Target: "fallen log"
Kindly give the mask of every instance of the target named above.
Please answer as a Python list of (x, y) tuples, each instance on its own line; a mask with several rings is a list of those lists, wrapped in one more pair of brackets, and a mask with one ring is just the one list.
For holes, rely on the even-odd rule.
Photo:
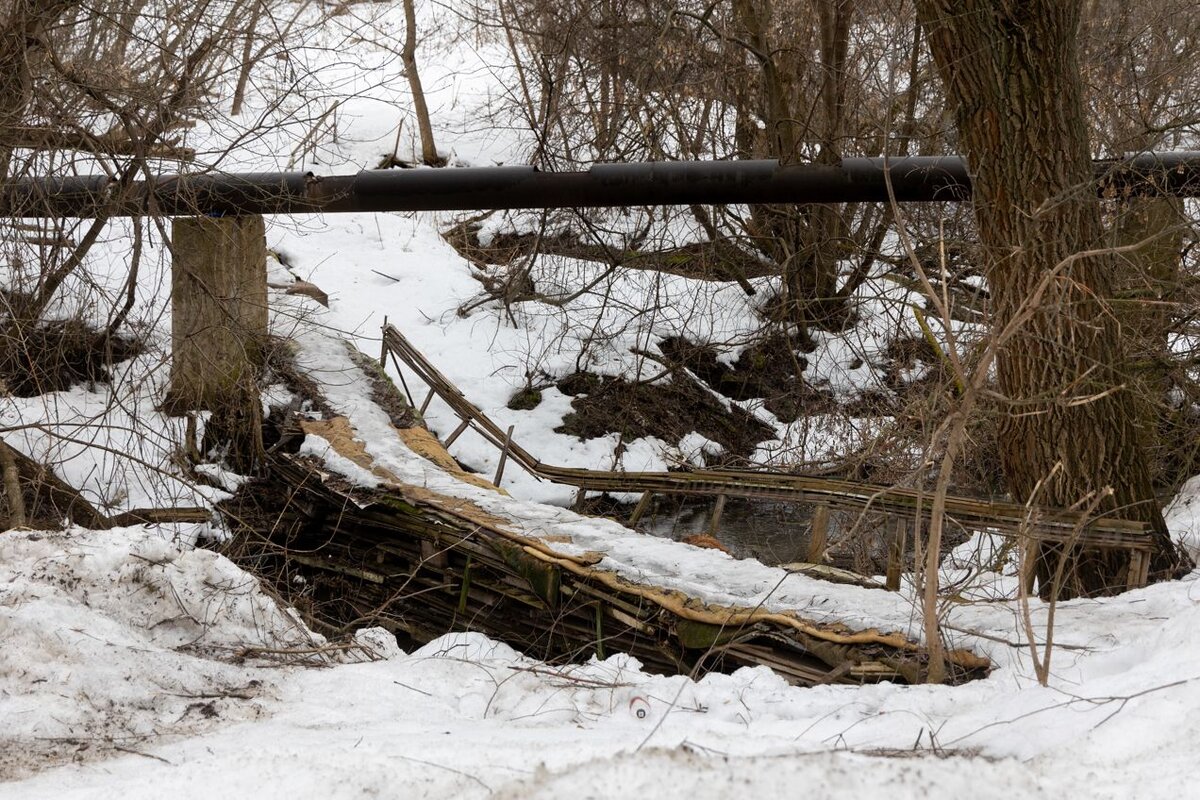
[[(56, 525), (63, 520), (91, 529), (103, 530), (140, 524), (197, 523), (209, 521), (213, 514), (208, 508), (192, 507), (140, 508), (109, 516), (99, 510), (75, 488), (57, 476), (51, 469), (0, 440), (0, 459), (12, 463), (14, 488), (21, 496), (24, 507), (39, 510), (36, 515)], [(6, 501), (7, 506), (14, 504), (11, 498)]]

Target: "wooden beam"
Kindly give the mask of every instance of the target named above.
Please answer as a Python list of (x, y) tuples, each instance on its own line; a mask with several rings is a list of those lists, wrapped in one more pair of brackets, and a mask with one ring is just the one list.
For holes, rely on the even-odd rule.
[(500, 487), (504, 471), (509, 454), (512, 440), (512, 434), (515, 426), (510, 425), (507, 430), (504, 440), (504, 444), (501, 450), (499, 462), (493, 483), (496, 487)]
[(635, 527), (649, 508), (653, 498), (654, 493), (650, 491), (643, 492), (631, 514), (628, 523), (629, 527)]
[(710, 536), (715, 536), (718, 531), (720, 522), (724, 511), (727, 500), (727, 495), (721, 493), (717, 498), (710, 518), (707, 531)]

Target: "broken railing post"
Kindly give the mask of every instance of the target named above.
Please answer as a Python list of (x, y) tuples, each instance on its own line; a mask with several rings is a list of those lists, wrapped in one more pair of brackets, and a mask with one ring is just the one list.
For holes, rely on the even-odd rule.
[(198, 409), (212, 412), (204, 433), (209, 445), (228, 444), (226, 459), (234, 469), (251, 469), (262, 456), (261, 411), (258, 382), (261, 375), (268, 332), (265, 229), (262, 216), (229, 216), (225, 217), (176, 217), (172, 224), (172, 359), (169, 390), (163, 405), (165, 412), (179, 414)]
[(820, 504), (815, 506), (812, 517), (810, 539), (808, 551), (808, 563), (823, 564), (825, 552), (827, 548), (829, 512), (828, 505)]
[(906, 520), (897, 518), (891, 524), (888, 543), (888, 559), (886, 571), (886, 588), (891, 591), (899, 591), (901, 584), (908, 525)]
[[(380, 367), (386, 371), (388, 350), (386, 337), (381, 335), (381, 351), (379, 359)], [(388, 323), (388, 318), (385, 314), (381, 329), (382, 331), (386, 331)]]
[(719, 529), (720, 522), (727, 502), (727, 494), (720, 494), (717, 498), (710, 518), (707, 533), (711, 536), (715, 536)]
[(513, 431), (515, 426), (510, 425), (507, 430), (502, 448), (498, 465), (493, 483), (496, 487), (500, 487), (509, 453), (509, 449), (511, 445)]
[(449, 448), (470, 425), (470, 420), (462, 420), (457, 428), (447, 437), (443, 443), (444, 448)]
[(647, 490), (643, 492), (632, 512), (630, 516), (628, 524), (631, 528), (636, 526), (649, 507), (654, 495), (652, 491)]
[(426, 412), (436, 393), (436, 389), (430, 388), (426, 396), (418, 409), (418, 414), (423, 417)]

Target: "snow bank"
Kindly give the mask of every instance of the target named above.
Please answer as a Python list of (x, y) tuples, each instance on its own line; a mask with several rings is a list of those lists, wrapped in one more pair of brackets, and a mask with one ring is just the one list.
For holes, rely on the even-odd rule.
[(260, 590), (257, 580), (214, 552), (190, 547), (197, 532), (193, 525), (159, 531), (138, 527), (106, 531), (12, 532), (0, 534), (0, 733), (0, 779), (44, 767), (55, 761), (87, 758), (209, 728), (222, 721), (254, 718), (262, 713), (262, 699), (274, 693), (268, 677), (258, 668), (242, 665), (249, 649), (285, 649), (320, 644), (291, 611), (282, 610)]
[[(406, 655), (376, 630), (358, 638), (383, 660), (313, 670), (253, 656), (265, 650), (306, 651), (323, 644), (224, 557), (190, 547), (198, 528), (0, 533), (0, 779), (3, 798), (182, 798), (248, 794), (266, 800), (316, 797), (709, 797), (806, 795), (857, 800), (882, 789), (894, 797), (1185, 797), (1200, 726), (1200, 604), (1196, 576), (1100, 601), (1074, 601), (1058, 607), (1050, 687), (1034, 682), (1023, 630), (1013, 603), (960, 602), (948, 609), (946, 633), (955, 645), (972, 644), (1000, 665), (989, 679), (961, 687), (791, 687), (764, 668), (696, 679), (647, 675), (626, 655), (564, 668), (529, 659), (479, 635), (451, 635)], [(380, 434), (387, 422), (331, 337), (303, 340), (313, 318), (368, 345), (386, 314), (482, 409), (552, 463), (610, 467), (614, 441), (581, 442), (552, 432), (570, 400), (552, 388), (534, 412), (509, 411), (505, 403), (530, 372), (557, 375), (583, 361), (594, 372), (641, 374), (629, 346), (653, 351), (655, 337), (673, 334), (724, 344), (726, 360), (758, 323), (751, 303), (735, 287), (619, 269), (566, 309), (517, 303), (510, 318), (493, 307), (462, 318), (455, 311), (479, 291), (469, 265), (439, 237), (439, 215), (363, 214), (270, 223), (269, 240), (299, 275), (328, 291), (332, 308), (318, 316), (309, 300), (273, 295), (275, 332), (302, 337), (302, 362), (357, 427), (377, 461), (404, 480), (471, 499), (534, 534), (570, 535), (573, 548), (605, 550), (606, 566), (636, 578), (645, 572), (714, 601), (801, 609), (806, 615), (917, 630), (910, 597), (826, 584), (667, 542), (555, 508), (498, 497), (455, 480)], [(220, 164), (226, 169), (352, 171), (391, 151), (408, 110), (400, 64), (388, 47), (403, 24), (398, 4), (356, 4), (291, 49), (287, 60), (266, 58), (242, 117), (191, 130), (186, 144), (217, 153), (239, 134), (251, 132)], [(177, 479), (169, 459), (182, 430), (153, 411), (167, 339), (165, 251), (153, 239), (146, 246), (136, 319), (151, 335), (152, 353), (128, 365), (119, 391), (80, 389), (30, 401), (6, 401), (2, 422), (31, 454), (62, 459), (66, 476), (105, 509), (211, 501), (220, 495)], [(494, 43), (427, 36), (419, 56), (440, 139), (460, 164), (519, 160), (520, 136), (480, 108), (506, 80)], [(837, 392), (850, 393), (871, 377), (868, 362), (909, 315), (907, 291), (868, 284), (860, 343), (820, 335), (809, 373)], [(786, 426), (758, 454), (768, 460), (806, 452), (819, 459), (832, 441), (858, 435), (823, 420)], [(127, 268), (129, 247), (116, 236), (96, 250), (90, 275), (117, 297)], [(1196, 547), (1200, 485), (1192, 483), (1168, 513), (1173, 532)], [(536, 482), (510, 467), (506, 484), (519, 498), (566, 502), (573, 490)], [(534, 276), (545, 289), (598, 277), (594, 263), (560, 262)], [(454, 454), (489, 475), (497, 453), (472, 434), (462, 436)], [(337, 102), (338, 136), (311, 135), (311, 122)], [(662, 450), (643, 443), (626, 468), (661, 468)], [(428, 417), (444, 433), (456, 424), (436, 400)], [(1047, 608), (1034, 601), (1034, 635), (1045, 642)], [(425, 3), (421, 25), (425, 32), (447, 5)], [(685, 456), (707, 447), (693, 437), (677, 445)], [(291, 278), (275, 263), (272, 281)]]
[[(802, 790), (826, 798), (859, 798), (878, 786), (900, 800), (929, 796), (1122, 798), (1178, 795), (1186, 790), (1192, 739), (1200, 730), (1190, 711), (1200, 702), (1200, 687), (1182, 664), (1195, 661), (1197, 645), (1178, 642), (1179, 627), (1166, 636), (1142, 639), (1117, 626), (1106, 655), (1087, 654), (1084, 683), (1057, 679), (1055, 689), (1022, 688), (1023, 681), (1011, 673), (959, 688), (893, 686), (793, 688), (764, 667), (692, 679), (646, 675), (625, 655), (565, 668), (537, 662), (476, 634), (450, 634), (409, 655), (326, 670), (269, 671), (275, 691), (259, 700), (271, 714), (222, 725), (187, 738), (140, 743), (146, 754), (60, 768), (5, 787), (6, 798), (205, 797), (250, 791), (262, 798), (389, 796), (448, 797), (652, 796), (666, 798), (721, 798), (748, 791), (775, 797)], [(1178, 619), (1181, 627), (1197, 624), (1195, 611)]]

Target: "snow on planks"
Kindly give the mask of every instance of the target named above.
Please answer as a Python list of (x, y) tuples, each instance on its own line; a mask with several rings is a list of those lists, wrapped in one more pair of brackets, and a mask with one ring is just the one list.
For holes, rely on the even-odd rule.
[[(472, 501), (401, 481), (374, 461), (345, 418), (299, 422), (303, 434), (328, 441), (341, 468), (335, 470), (313, 455), (274, 453), (269, 462), (268, 490), (259, 487), (227, 509), (243, 549), (253, 543), (259, 572), (274, 576), (276, 586), (324, 629), (338, 632), (365, 625), (381, 625), (414, 642), (425, 642), (452, 630), (478, 630), (544, 660), (579, 660), (620, 651), (636, 656), (649, 669), (666, 673), (728, 671), (744, 666), (767, 665), (797, 685), (883, 681), (921, 682), (926, 664), (922, 647), (902, 634), (808, 620), (801, 613), (704, 603), (677, 590), (632, 579), (604, 567), (600, 552), (570, 552), (552, 534), (532, 536)], [(961, 649), (950, 654), (952, 680), (959, 682), (986, 674), (990, 662)], [(345, 463), (359, 469), (367, 479), (347, 480)]]

